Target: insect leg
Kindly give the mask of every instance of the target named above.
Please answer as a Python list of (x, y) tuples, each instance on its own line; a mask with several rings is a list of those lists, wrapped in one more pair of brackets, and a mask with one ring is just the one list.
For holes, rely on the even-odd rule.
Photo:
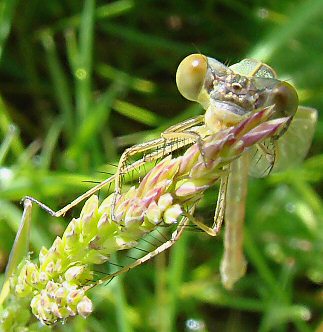
[(204, 158), (203, 143), (203, 141), (201, 136), (199, 133), (191, 131), (185, 131), (183, 132), (166, 132), (162, 133), (162, 137), (167, 140), (188, 140), (192, 142), (193, 143), (197, 143), (200, 152), (202, 157)]
[[(184, 216), (176, 229), (172, 234), (170, 239), (159, 246), (158, 247), (141, 258), (138, 259), (132, 263), (109, 275), (101, 279), (96, 283), (89, 287), (90, 288), (108, 281), (119, 275), (123, 274), (153, 258), (154, 257), (171, 247), (180, 237), (191, 219), (191, 214), (189, 214), (190, 217), (188, 218)], [(193, 206), (190, 213), (192, 213), (194, 209)]]
[[(148, 142), (132, 146), (124, 151), (119, 161), (117, 171), (115, 175), (115, 193), (111, 210), (112, 218), (114, 221), (114, 208), (118, 198), (121, 193), (122, 181), (122, 177), (126, 171), (128, 174), (127, 161), (133, 156), (140, 153), (144, 153), (155, 148), (155, 151), (145, 155), (140, 160), (144, 162), (153, 161), (165, 156), (180, 148), (193, 142), (197, 142), (202, 152), (202, 141), (201, 137), (197, 132), (189, 131), (188, 130), (204, 123), (204, 116), (197, 116), (199, 117), (192, 118), (170, 127), (161, 134), (162, 137)], [(166, 144), (173, 141), (175, 144)]]
[[(174, 150), (174, 146), (171, 145), (164, 148), (157, 149), (165, 145), (165, 138), (160, 138), (149, 142), (136, 145), (129, 149), (124, 152), (120, 159), (118, 169), (116, 174), (101, 182), (56, 212), (43, 203), (34, 198), (26, 195), (21, 201), (29, 200), (38, 205), (47, 212), (54, 217), (59, 217), (65, 215), (66, 212), (107, 185), (115, 182), (116, 193), (120, 193), (121, 189), (121, 176), (134, 170), (138, 169), (148, 161), (153, 161), (170, 153)], [(170, 127), (166, 132), (172, 128), (175, 130), (181, 130), (181, 127), (185, 129), (194, 125), (201, 124), (202, 118), (198, 116), (197, 118), (191, 119)], [(146, 155), (144, 157), (129, 165), (125, 168), (126, 161), (129, 157), (129, 150), (133, 154), (143, 152), (155, 148), (156, 151)], [(176, 144), (175, 148), (179, 148), (188, 144), (183, 140)]]
[[(130, 157), (140, 153), (154, 149), (158, 150), (161, 147), (163, 154), (154, 152), (148, 154), (143, 157), (143, 161), (153, 161), (167, 154), (190, 143), (184, 142), (184, 139), (189, 138), (194, 141), (197, 141), (201, 137), (196, 133), (188, 134), (184, 137), (174, 136), (174, 133), (183, 133), (187, 130), (195, 126), (201, 125), (204, 121), (204, 116), (197, 116), (199, 117), (192, 118), (172, 126), (168, 128), (161, 134), (161, 138), (144, 143), (135, 145), (125, 150), (122, 155), (119, 161), (118, 165), (118, 169), (116, 174), (115, 185), (115, 190), (117, 194), (121, 192), (121, 176), (124, 172), (125, 166), (127, 165), (127, 161)], [(181, 142), (175, 142), (179, 144), (167, 146), (167, 141), (176, 140)]]
[(22, 200), (24, 203), (27, 199), (38, 205), (44, 210), (54, 217), (59, 217), (65, 215), (65, 213), (85, 199), (92, 195), (98, 191), (105, 186), (113, 182), (116, 176), (112, 176), (98, 184), (68, 204), (61, 209), (57, 211), (52, 210), (52, 209), (43, 203), (34, 198), (29, 196), (25, 196)]
[(172, 126), (166, 129), (163, 133), (163, 134), (167, 133), (182, 132), (186, 130), (190, 129), (195, 126), (198, 126), (204, 123), (204, 115), (201, 115), (194, 118), (191, 118), (179, 123)]
[(260, 151), (264, 154), (268, 162), (269, 164), (270, 162), (271, 168), (272, 168), (275, 162), (275, 153), (274, 149), (271, 149), (267, 147), (264, 143), (258, 143), (257, 146)]
[[(23, 202), (27, 200), (29, 200), (38, 205), (47, 212), (54, 217), (59, 217), (65, 215), (65, 213), (78, 204), (82, 201), (89, 197), (107, 185), (114, 182), (117, 175), (113, 175), (95, 186), (59, 210), (57, 211), (52, 210), (51, 208), (34, 198), (29, 196), (25, 196), (22, 200)], [(142, 159), (133, 163), (127, 167), (127, 172), (130, 172), (139, 168), (143, 165), (144, 165), (146, 161)]]
[(225, 172), (221, 178), (220, 186), (219, 191), (217, 202), (217, 204), (214, 216), (214, 221), (212, 226), (210, 227), (199, 221), (195, 219), (192, 219), (192, 222), (209, 235), (212, 236), (216, 236), (220, 230), (223, 222), (225, 210), (226, 200), (226, 194), (228, 178), (228, 172)]

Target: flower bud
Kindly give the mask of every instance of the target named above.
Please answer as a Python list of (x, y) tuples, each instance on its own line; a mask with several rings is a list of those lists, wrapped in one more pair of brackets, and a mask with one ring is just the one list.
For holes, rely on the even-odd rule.
[(175, 204), (166, 210), (164, 214), (164, 218), (163, 219), (166, 224), (172, 224), (177, 222), (178, 218), (182, 213), (182, 210), (179, 204)]
[(77, 310), (80, 315), (85, 318), (90, 314), (92, 313), (93, 309), (93, 305), (90, 299), (86, 296), (84, 296), (81, 301), (77, 304)]
[(72, 284), (81, 285), (93, 279), (93, 273), (89, 270), (87, 266), (81, 265), (83, 266), (74, 266), (70, 268), (66, 271), (64, 275), (66, 280)]

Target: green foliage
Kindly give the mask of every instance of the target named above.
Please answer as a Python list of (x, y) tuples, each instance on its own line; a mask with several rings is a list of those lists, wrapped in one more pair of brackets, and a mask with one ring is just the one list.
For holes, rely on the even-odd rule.
[[(22, 209), (18, 202), (26, 195), (33, 196), (55, 209), (61, 207), (93, 185), (87, 181), (100, 181), (105, 177), (97, 171), (114, 172), (118, 157), (125, 147), (155, 137), (168, 126), (200, 113), (200, 108), (184, 100), (177, 91), (174, 81), (176, 67), (183, 57), (197, 51), (231, 64), (249, 56), (265, 61), (275, 69), (280, 77), (292, 82), (297, 87), (301, 104), (323, 110), (323, 47), (321, 42), (323, 34), (323, 5), (321, 0), (249, 1), (166, 1), (159, 3), (146, 0), (120, 0), (109, 3), (91, 0), (62, 2), (55, 0), (45, 2), (1, 0), (0, 5), (0, 138), (0, 266), (3, 272), (19, 222)], [(322, 148), (323, 122), (321, 114), (308, 160), (302, 165), (279, 174), (272, 174), (267, 179), (250, 180), (246, 220), (245, 249), (248, 262), (247, 274), (230, 293), (220, 285), (219, 264), (223, 249), (221, 237), (214, 239), (202, 233), (187, 231), (171, 251), (113, 281), (107, 286), (102, 285), (93, 290), (94, 312), (88, 319), (77, 318), (55, 328), (60, 331), (255, 331), (315, 331), (322, 322), (323, 244), (323, 212), (322, 193), (323, 155)], [(38, 253), (42, 245), (49, 246), (57, 234), (61, 235), (70, 216), (56, 220), (34, 207), (31, 231), (31, 250)], [(208, 192), (197, 215), (205, 221), (211, 220), (215, 204), (214, 192)], [(106, 196), (108, 189), (101, 191), (102, 198)]]

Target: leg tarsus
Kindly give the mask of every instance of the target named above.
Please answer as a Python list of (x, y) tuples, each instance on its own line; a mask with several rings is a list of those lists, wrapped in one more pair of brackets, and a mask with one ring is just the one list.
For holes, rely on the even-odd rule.
[(65, 213), (85, 199), (94, 194), (102, 188), (108, 184), (109, 184), (114, 181), (115, 177), (116, 176), (111, 176), (111, 177), (103, 181), (92, 188), (80, 196), (75, 199), (71, 202), (59, 210), (55, 211), (50, 208), (33, 197), (27, 196), (22, 199), (22, 202), (26, 201), (24, 200), (29, 200), (40, 206), (43, 209), (52, 216), (57, 218), (65, 215)]
[(54, 217), (56, 216), (56, 212), (54, 211), (46, 205), (45, 204), (30, 196), (26, 196), (21, 200), (21, 204), (22, 202), (25, 206), (25, 204), (27, 201), (31, 201), (31, 202), (36, 204), (41, 207), (41, 208), (52, 216)]

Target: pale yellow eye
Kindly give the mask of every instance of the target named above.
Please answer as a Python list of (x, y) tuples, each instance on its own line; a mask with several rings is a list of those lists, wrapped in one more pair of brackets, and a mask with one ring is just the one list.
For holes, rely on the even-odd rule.
[(192, 54), (183, 59), (181, 63), (179, 64), (176, 75), (176, 81), (179, 92), (186, 98), (193, 101), (197, 101), (199, 95), (203, 86), (208, 66), (207, 57), (200, 54)]

